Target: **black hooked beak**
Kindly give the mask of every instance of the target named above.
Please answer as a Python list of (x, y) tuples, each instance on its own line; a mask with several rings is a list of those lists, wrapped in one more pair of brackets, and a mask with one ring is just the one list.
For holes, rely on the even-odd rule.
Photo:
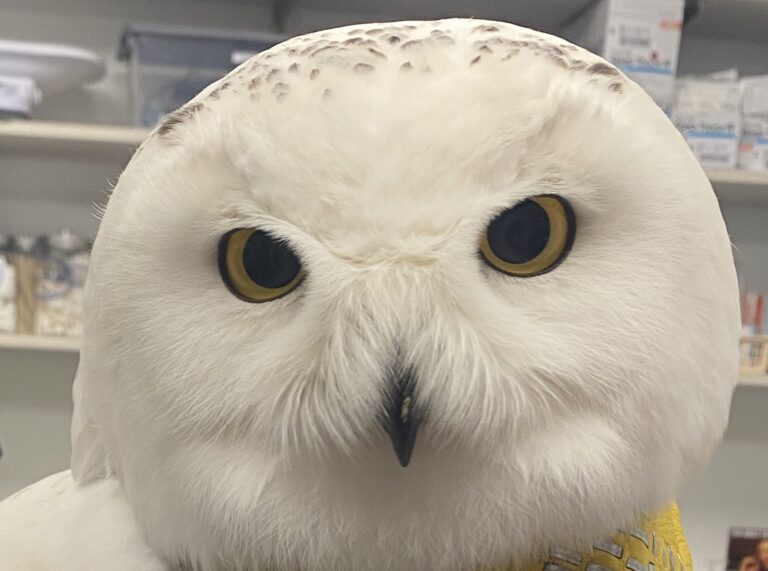
[(404, 467), (408, 466), (415, 443), (416, 435), (420, 420), (417, 416), (414, 404), (414, 389), (415, 381), (413, 372), (409, 369), (395, 374), (392, 379), (393, 385), (386, 408), (385, 426), (400, 464)]

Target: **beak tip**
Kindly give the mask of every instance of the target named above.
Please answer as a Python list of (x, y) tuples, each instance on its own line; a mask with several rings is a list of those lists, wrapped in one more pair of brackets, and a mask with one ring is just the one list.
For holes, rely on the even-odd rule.
[(411, 457), (419, 424), (419, 419), (413, 406), (413, 379), (411, 371), (407, 371), (397, 380), (395, 392), (390, 395), (390, 400), (387, 407), (385, 425), (399, 463), (404, 468), (410, 464)]
[(406, 468), (410, 464), (412, 447), (411, 448), (399, 450), (396, 450), (396, 454), (401, 467)]

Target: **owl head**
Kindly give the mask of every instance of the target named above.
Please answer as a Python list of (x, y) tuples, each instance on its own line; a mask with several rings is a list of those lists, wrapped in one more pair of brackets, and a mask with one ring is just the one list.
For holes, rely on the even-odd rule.
[(382, 570), (471, 570), (483, 565), (525, 561), (549, 545), (593, 540), (672, 499), (683, 479), (705, 461), (724, 431), (737, 369), (737, 285), (726, 231), (710, 184), (680, 135), (650, 98), (616, 68), (566, 41), (508, 24), (475, 19), (354, 26), (297, 37), (254, 57), (167, 118), (141, 147), (123, 174), (109, 202), (96, 243), (88, 286), (84, 342), (77, 385), (73, 467), (79, 480), (117, 476), (152, 547), (166, 558), (208, 570), (221, 569)]

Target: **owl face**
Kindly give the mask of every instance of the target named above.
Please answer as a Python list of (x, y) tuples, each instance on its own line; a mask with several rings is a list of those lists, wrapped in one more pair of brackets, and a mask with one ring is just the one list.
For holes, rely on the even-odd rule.
[(708, 181), (672, 125), (641, 90), (603, 60), (555, 38), (499, 22), (454, 20), (351, 27), (295, 38), (247, 62), (166, 120), (142, 147), (121, 178), (103, 220), (90, 275), (81, 381), (110, 466), (118, 474), (153, 547), (168, 557), (216, 570), (222, 558), (238, 569), (269, 565), (306, 570), (457, 569), (524, 560), (553, 544), (589, 542), (670, 500), (684, 477), (706, 459), (724, 429), (737, 363), (737, 288), (726, 231)]

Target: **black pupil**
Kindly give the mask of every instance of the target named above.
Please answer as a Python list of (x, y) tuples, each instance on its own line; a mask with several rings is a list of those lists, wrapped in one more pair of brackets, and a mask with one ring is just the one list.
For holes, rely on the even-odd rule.
[(266, 232), (257, 229), (246, 241), (243, 251), (243, 265), (246, 272), (253, 282), (263, 287), (273, 289), (282, 287), (290, 283), (300, 270), (300, 264), (298, 259), (290, 249), (284, 244), (276, 241)]
[(517, 264), (530, 261), (542, 252), (549, 240), (550, 230), (549, 218), (545, 210), (537, 203), (532, 200), (527, 199), (502, 213), (492, 221), (487, 230), (488, 243), (496, 256), (509, 263)]

